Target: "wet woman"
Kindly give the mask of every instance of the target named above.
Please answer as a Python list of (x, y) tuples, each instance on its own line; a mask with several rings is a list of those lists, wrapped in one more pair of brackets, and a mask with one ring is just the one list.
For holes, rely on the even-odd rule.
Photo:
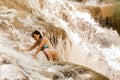
[(33, 58), (36, 58), (39, 52), (42, 51), (43, 51), (43, 52), (45, 55), (48, 61), (49, 59), (51, 61), (58, 60), (58, 52), (55, 50), (50, 48), (50, 43), (49, 39), (45, 36), (41, 36), (43, 35), (37, 30), (35, 30), (32, 34), (33, 39), (34, 37), (35, 42), (32, 46), (27, 49), (23, 50), (24, 51), (28, 51), (32, 50), (37, 47), (36, 51), (33, 55)]

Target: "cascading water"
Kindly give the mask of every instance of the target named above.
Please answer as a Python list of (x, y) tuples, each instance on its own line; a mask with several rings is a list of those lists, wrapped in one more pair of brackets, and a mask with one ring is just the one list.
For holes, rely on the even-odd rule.
[[(55, 25), (62, 27), (67, 33), (71, 39), (73, 46), (72, 52), (70, 49), (67, 56), (69, 56), (69, 61), (79, 64), (81, 64), (96, 70), (97, 71), (104, 74), (104, 75), (108, 76), (113, 80), (113, 79), (117, 80), (119, 77), (119, 71), (116, 73), (117, 66), (119, 66), (119, 62), (117, 59), (119, 55), (119, 44), (117, 43), (120, 43), (119, 40), (120, 39), (118, 33), (117, 35), (116, 31), (110, 30), (105, 28), (101, 28), (88, 13), (80, 12), (75, 9), (72, 5), (68, 3), (64, 3), (64, 2), (59, 0), (54, 2), (48, 1), (46, 0), (43, 7), (41, 11), (41, 13), (44, 13), (44, 18), (45, 16), (47, 20), (45, 20)], [(118, 77), (116, 78), (110, 75), (115, 75)], [(113, 39), (113, 37), (117, 37), (117, 42), (116, 39)], [(117, 56), (113, 56), (116, 52)], [(62, 13), (62, 16), (57, 14)], [(117, 51), (118, 52), (114, 51), (115, 48)], [(63, 18), (66, 17), (66, 20)], [(48, 7), (49, 4), (49, 9)], [(60, 5), (65, 5), (63, 6)], [(49, 10), (46, 10), (47, 9)], [(109, 73), (111, 74), (108, 74)]]
[[(62, 29), (66, 32), (67, 38), (63, 40), (60, 36), (57, 40), (58, 40), (56, 47), (57, 50), (61, 53), (60, 55), (63, 60), (75, 63), (86, 66), (93, 69), (98, 72), (103, 74), (108, 77), (112, 80), (119, 80), (120, 76), (120, 67), (119, 59), (120, 57), (120, 44), (119, 46), (120, 40), (119, 35), (114, 31), (111, 29), (103, 28), (97, 23), (94, 20), (89, 13), (85, 12), (79, 11), (71, 4), (70, 4), (66, 1), (59, 0), (53, 1), (55, 0), (44, 0), (40, 2), (38, 1), (40, 0), (25, 0), (26, 2), (27, 7), (31, 10), (34, 16), (31, 16), (31, 14), (28, 15), (24, 18), (18, 16), (18, 21), (24, 25), (23, 29), (19, 29), (15, 28), (13, 21), (14, 17), (18, 12), (18, 10), (9, 9), (5, 8), (4, 7), (0, 9), (4, 13), (1, 13), (3, 18), (0, 18), (0, 22), (2, 27), (0, 31), (1, 32), (0, 37), (1, 37), (0, 44), (0, 52), (1, 52), (7, 55), (16, 60), (19, 65), (23, 68), (30, 74), (32, 74), (32, 78), (42, 80), (47, 80), (43, 75), (37, 74), (41, 69), (38, 67), (42, 67), (46, 69), (46, 66), (42, 66), (42, 65), (46, 60), (44, 55), (42, 54), (39, 55), (37, 60), (32, 60), (31, 55), (34, 51), (28, 53), (29, 52), (22, 52), (18, 50), (16, 46), (21, 46), (19, 47), (25, 48), (25, 46), (27, 46), (32, 45), (29, 43), (33, 43), (33, 39), (31, 39), (30, 34), (31, 29), (41, 29), (45, 30), (45, 27), (38, 24), (37, 23), (38, 17), (40, 17), (45, 20), (44, 21), (57, 27), (58, 28)], [(5, 12), (9, 10), (11, 12)], [(34, 64), (30, 63), (34, 61)], [(36, 74), (33, 73), (33, 71), (36, 72)], [(5, 15), (8, 13), (10, 15)], [(22, 53), (27, 53), (25, 54), (23, 55)], [(8, 32), (6, 31), (4, 30), (8, 30)], [(8, 16), (11, 15), (11, 17)], [(48, 65), (50, 64), (49, 62)], [(49, 71), (48, 67), (47, 68)]]
[(86, 3), (86, 5), (96, 5), (97, 4), (99, 0), (87, 0)]

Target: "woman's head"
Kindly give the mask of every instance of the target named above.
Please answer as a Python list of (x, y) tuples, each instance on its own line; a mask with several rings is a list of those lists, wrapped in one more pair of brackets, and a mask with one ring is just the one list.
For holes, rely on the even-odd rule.
[(37, 30), (36, 30), (32, 33), (32, 37), (36, 40), (40, 39), (41, 37), (42, 39), (42, 34)]

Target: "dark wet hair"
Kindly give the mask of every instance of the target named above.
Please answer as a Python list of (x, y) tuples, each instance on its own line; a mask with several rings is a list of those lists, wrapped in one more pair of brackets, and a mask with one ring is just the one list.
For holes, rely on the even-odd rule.
[(35, 34), (39, 35), (39, 38), (42, 38), (42, 34), (37, 30), (36, 30), (32, 33), (32, 37), (34, 37), (34, 33)]

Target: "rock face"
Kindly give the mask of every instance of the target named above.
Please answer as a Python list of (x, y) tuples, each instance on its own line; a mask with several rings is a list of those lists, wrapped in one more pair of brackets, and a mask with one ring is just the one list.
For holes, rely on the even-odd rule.
[[(83, 66), (78, 65), (66, 62), (58, 62), (53, 64), (56, 65), (61, 66), (61, 70), (60, 68), (57, 73), (53, 75), (52, 79), (53, 77), (53, 80), (58, 80), (62, 79), (63, 80), (65, 79), (70, 80), (68, 79), (73, 80), (109, 80), (109, 79), (102, 75), (93, 71), (94, 70), (90, 70), (90, 69)], [(62, 67), (65, 67), (63, 70)]]
[(0, 57), (0, 80), (33, 80), (30, 78), (31, 77), (27, 75), (22, 69), (17, 66), (17, 65), (11, 63), (15, 63), (11, 60), (13, 59), (11, 59), (7, 56), (3, 54), (1, 54)]
[[(16, 68), (18, 69), (11, 68), (13, 72), (18, 73), (19, 73), (17, 76), (9, 74), (10, 77), (11, 75), (11, 79), (14, 79), (18, 76), (19, 79), (28, 79), (24, 73), (24, 72), (19, 69), (23, 70), (31, 76), (33, 80), (69, 80), (91, 80), (89, 79), (96, 80), (108, 80), (108, 79), (101, 75), (102, 74), (106, 76), (115, 80), (118, 80), (119, 75), (118, 71), (116, 73), (112, 72), (111, 66), (108, 65), (106, 59), (105, 53), (109, 52), (109, 50), (106, 52), (101, 49), (102, 43), (105, 47), (102, 48), (108, 48), (113, 44), (112, 42), (119, 44), (117, 40), (114, 41), (112, 37), (109, 35), (104, 34), (98, 31), (100, 27), (96, 26), (93, 26), (95, 25), (90, 23), (94, 22), (96, 24), (89, 14), (79, 12), (76, 8), (63, 0), (10, 0), (0, 0), (0, 52), (2, 52), (8, 56), (9, 57), (5, 57), (5, 55), (1, 54), (0, 60), (0, 64), (2, 72), (6, 72), (6, 68), (14, 67), (13, 66), (17, 65)], [(18, 46), (24, 48), (28, 46), (30, 46), (33, 41), (32, 37), (31, 37), (30, 33), (36, 29), (40, 30), (46, 33), (45, 35), (49, 38), (51, 42), (53, 47), (60, 52), (60, 59), (64, 61), (68, 61), (82, 65), (81, 64), (93, 69), (93, 70), (86, 68), (70, 63), (59, 62), (57, 63), (49, 63), (51, 62), (44, 63), (45, 58), (40, 56), (42, 55), (40, 53), (37, 57), (37, 60), (32, 60), (31, 55), (35, 52), (23, 52), (18, 50)], [(99, 13), (98, 8), (95, 8), (94, 12), (91, 8), (90, 8), (95, 14)], [(107, 32), (101, 29), (100, 31), (101, 31), (105, 32), (109, 34), (107, 29)], [(21, 78), (19, 78), (19, 74), (22, 74)], [(6, 76), (1, 79), (8, 78)], [(115, 79), (114, 78), (114, 77), (117, 73), (117, 75)], [(96, 73), (97, 72), (102, 73), (101, 74)], [(28, 53), (26, 54), (21, 54), (23, 53)], [(100, 62), (104, 64), (101, 65)], [(80, 0), (75, 0), (78, 1), (82, 1)], [(109, 37), (111, 37), (110, 39), (109, 41)], [(1, 77), (3, 76), (1, 73)], [(96, 72), (92, 71), (95, 70)], [(3, 74), (7, 74), (7, 71), (6, 73)], [(106, 37), (107, 35), (108, 39)]]
[[(72, 63), (66, 62), (50, 62), (43, 64), (44, 65), (41, 65), (45, 67), (41, 67), (39, 66), (34, 68), (38, 68), (38, 67), (42, 70), (37, 73), (34, 71), (32, 71), (33, 73), (37, 75), (39, 74), (43, 75), (46, 79), (44, 80), (49, 80), (47, 79), (52, 80), (110, 80), (104, 76), (100, 74), (95, 72), (96, 71), (90, 70), (90, 69), (83, 66), (77, 65)], [(30, 75), (26, 74), (26, 72), (24, 71), (26, 71), (24, 67), (23, 70), (19, 67), (19, 63), (18, 66), (12, 63), (15, 63), (11, 60), (13, 59), (11, 59), (5, 55), (3, 56), (4, 55), (0, 55), (1, 62), (0, 63), (1, 63), (0, 68), (0, 80), (40, 80), (37, 78), (32, 79), (30, 76), (32, 76), (32, 74), (28, 74)], [(43, 78), (39, 79), (41, 80)], [(6, 62), (7, 60), (7, 64)]]
[(21, 69), (17, 66), (10, 64), (2, 64), (4, 65), (0, 65), (0, 80), (33, 80), (29, 78), (27, 74), (26, 76), (26, 73)]

